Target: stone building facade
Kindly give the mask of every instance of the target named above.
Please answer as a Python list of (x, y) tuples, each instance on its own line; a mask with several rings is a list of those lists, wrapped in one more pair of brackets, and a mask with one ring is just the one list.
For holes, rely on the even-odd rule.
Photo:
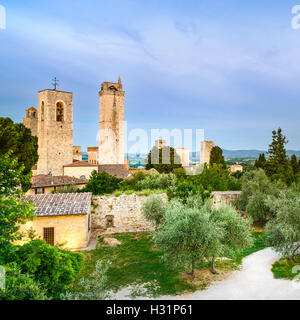
[(125, 154), (124, 145), (124, 107), (125, 93), (122, 86), (120, 77), (118, 83), (106, 82), (102, 83), (101, 90), (99, 93), (100, 108), (99, 125), (99, 146), (98, 161), (100, 165), (115, 164), (124, 164), (124, 152)]
[(31, 130), (32, 137), (33, 136), (37, 136), (38, 134), (38, 112), (36, 108), (32, 107), (27, 110), (26, 111), (26, 116), (27, 117), (23, 118), (23, 123), (25, 127)]
[(167, 144), (166, 140), (156, 140), (155, 142), (155, 146), (159, 149), (161, 149), (167, 146)]
[(99, 148), (97, 147), (89, 147), (87, 148), (88, 156), (88, 161), (90, 164), (97, 165), (98, 163), (98, 154)]
[(64, 165), (63, 168), (64, 175), (67, 176), (74, 177), (80, 179), (85, 179), (89, 180), (91, 175), (93, 171), (98, 171), (98, 165), (91, 164), (87, 162), (83, 161), (78, 161), (80, 162), (76, 162)]
[(232, 173), (239, 172), (237, 171), (243, 172), (243, 166), (241, 165), (232, 165), (230, 168), (231, 173)]
[(176, 153), (177, 153), (180, 158), (182, 166), (189, 166), (190, 164), (190, 150), (186, 148), (175, 148)]
[(35, 207), (35, 219), (29, 221), (25, 224), (20, 226), (20, 232), (26, 236), (20, 241), (15, 243), (21, 245), (28, 241), (26, 235), (30, 229), (34, 230), (40, 238), (45, 240), (49, 245), (57, 245), (62, 244), (64, 249), (79, 249), (87, 247), (91, 236), (91, 218), (90, 214), (91, 210), (91, 205), (92, 193), (83, 193), (79, 194), (36, 195), (26, 196), (26, 201), (31, 201)]
[(37, 174), (42, 174), (63, 175), (63, 165), (73, 162), (73, 93), (56, 90), (48, 90), (39, 91), (38, 96), (38, 150), (39, 158), (37, 166)]
[(81, 146), (73, 146), (73, 162), (74, 160), (77, 161), (82, 161), (82, 157)]
[(202, 141), (201, 143), (200, 160), (200, 164), (209, 164), (210, 162), (210, 155), (212, 150), (215, 146), (215, 142), (213, 141)]

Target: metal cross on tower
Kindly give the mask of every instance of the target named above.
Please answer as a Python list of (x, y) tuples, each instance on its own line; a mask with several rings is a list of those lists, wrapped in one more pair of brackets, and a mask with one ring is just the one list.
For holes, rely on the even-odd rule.
[(59, 83), (59, 79), (58, 81), (56, 77), (53, 79), (52, 80), (52, 85), (54, 86), (54, 90), (56, 90)]

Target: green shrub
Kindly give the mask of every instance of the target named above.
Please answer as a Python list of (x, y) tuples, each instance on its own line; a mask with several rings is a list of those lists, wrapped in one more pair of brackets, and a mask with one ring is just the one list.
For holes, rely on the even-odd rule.
[(91, 174), (89, 182), (87, 184), (84, 189), (78, 191), (81, 192), (92, 192), (94, 196), (95, 195), (100, 195), (111, 194), (118, 189), (120, 184), (122, 180), (114, 176), (112, 176), (105, 172), (99, 173), (95, 170)]
[(163, 221), (166, 209), (166, 206), (162, 198), (154, 195), (152, 195), (143, 203), (142, 208), (142, 212), (146, 219), (154, 224), (157, 229), (158, 227), (162, 221)]
[(282, 183), (277, 181), (271, 182), (265, 173), (262, 169), (246, 172), (242, 179), (242, 194), (240, 198), (235, 202), (236, 207), (240, 210), (249, 214), (253, 219), (253, 220), (262, 224), (266, 223), (270, 219), (275, 216), (274, 210), (270, 206), (270, 202), (266, 201), (268, 197), (277, 198), (279, 195), (281, 190), (285, 187)]
[(68, 193), (77, 193), (79, 189), (78, 188), (76, 184), (72, 184), (68, 186), (59, 187), (57, 191), (53, 190), (52, 192), (53, 194)]
[(278, 197), (269, 197), (266, 201), (267, 204), (275, 214), (275, 218), (268, 222), (266, 228), (267, 240), (268, 244), (272, 247), (285, 258), (296, 260), (296, 256), (300, 254), (300, 196), (299, 192), (288, 190), (290, 191), (281, 191)]
[(105, 265), (100, 259), (96, 263), (95, 271), (91, 274), (89, 278), (81, 278), (79, 284), (80, 287), (78, 291), (74, 292), (68, 292), (60, 296), (62, 300), (107, 300), (112, 298), (109, 292), (108, 285), (107, 273), (111, 263), (109, 260)]
[(176, 178), (174, 175), (170, 174), (157, 174), (149, 173), (140, 172), (133, 174), (133, 177), (129, 179), (124, 180), (120, 185), (120, 190), (124, 191), (129, 190), (140, 191), (145, 190), (166, 189), (176, 184)]
[(19, 248), (17, 252), (18, 259), (18, 263), (20, 266), (23, 273), (27, 273), (33, 276), (36, 281), (39, 281), (42, 287), (46, 289), (48, 293), (54, 296), (64, 291), (75, 279), (75, 278), (83, 266), (83, 255), (80, 253), (69, 252), (49, 245), (43, 240), (34, 240)]
[(187, 199), (191, 196), (196, 195), (200, 195), (204, 199), (209, 197), (210, 193), (209, 191), (205, 191), (204, 187), (200, 184), (196, 184), (192, 181), (190, 179), (186, 178), (187, 179), (180, 179), (175, 187), (171, 188), (168, 189), (167, 193), (169, 200), (173, 199), (174, 198), (178, 198), (186, 202)]
[(6, 266), (6, 286), (5, 290), (0, 290), (0, 300), (46, 300), (48, 299), (45, 291), (40, 284), (27, 274), (22, 274), (20, 268), (14, 263)]

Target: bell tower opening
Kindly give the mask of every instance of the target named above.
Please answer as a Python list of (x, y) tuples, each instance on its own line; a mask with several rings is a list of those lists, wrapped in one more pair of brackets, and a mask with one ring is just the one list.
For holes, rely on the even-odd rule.
[(64, 104), (62, 102), (58, 102), (56, 105), (56, 121), (59, 122), (64, 122)]

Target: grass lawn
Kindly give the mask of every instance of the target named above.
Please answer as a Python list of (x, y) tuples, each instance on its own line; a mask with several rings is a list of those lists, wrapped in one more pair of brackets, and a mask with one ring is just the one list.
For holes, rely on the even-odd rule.
[[(256, 240), (254, 246), (239, 254), (235, 260), (223, 260), (217, 261), (216, 267), (220, 275), (212, 275), (209, 271), (209, 263), (204, 263), (198, 266), (195, 279), (189, 276), (181, 268), (175, 268), (163, 261), (163, 252), (155, 248), (150, 233), (139, 233), (137, 234), (128, 234), (112, 235), (123, 244), (116, 247), (106, 247), (100, 241), (97, 249), (84, 253), (85, 257), (85, 266), (78, 278), (87, 277), (94, 271), (96, 260), (113, 261), (108, 273), (108, 277), (111, 289), (115, 291), (128, 286), (141, 285), (147, 283), (146, 294), (149, 296), (174, 295), (186, 292), (192, 292), (198, 289), (203, 289), (209, 285), (213, 280), (220, 280), (233, 270), (236, 270), (244, 257), (265, 247), (263, 243), (263, 234), (253, 233)], [(73, 288), (76, 290), (76, 281)]]
[[(293, 261), (285, 259), (281, 259), (273, 264), (272, 267), (272, 271), (274, 275), (274, 278), (279, 279), (286, 279), (293, 280), (296, 276), (298, 272), (299, 275), (300, 269), (300, 256), (298, 256), (295, 261)], [(298, 271), (294, 270), (295, 271), (293, 274), (293, 268), (297, 266), (299, 266), (299, 267)]]

